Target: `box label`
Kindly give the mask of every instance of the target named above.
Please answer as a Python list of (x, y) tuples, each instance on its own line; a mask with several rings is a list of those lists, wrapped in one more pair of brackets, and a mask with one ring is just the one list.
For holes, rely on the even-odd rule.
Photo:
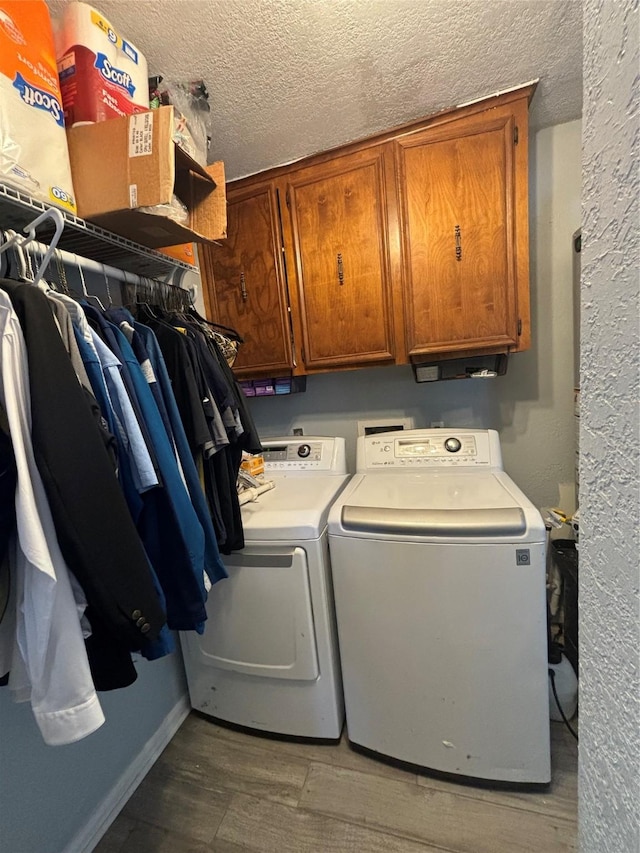
[(131, 209), (138, 207), (137, 184), (129, 184), (130, 207)]
[(153, 146), (153, 112), (150, 111), (133, 115), (129, 118), (129, 157), (147, 156), (152, 154)]

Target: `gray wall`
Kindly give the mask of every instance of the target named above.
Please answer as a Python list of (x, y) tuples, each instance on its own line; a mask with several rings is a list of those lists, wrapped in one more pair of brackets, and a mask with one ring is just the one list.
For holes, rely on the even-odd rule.
[(132, 765), (144, 758), (144, 749), (177, 705), (184, 701), (186, 688), (180, 652), (152, 663), (142, 660), (137, 663), (138, 680), (128, 689), (99, 694), (106, 720), (104, 725), (88, 738), (67, 746), (48, 747), (44, 745), (28, 704), (14, 705), (6, 689), (0, 689), (0, 850), (5, 853), (81, 853), (82, 848), (71, 844), (92, 819)]
[(580, 566), (580, 610), (581, 654), (579, 816), (581, 853), (636, 853), (640, 848), (640, 687), (638, 669), (640, 644), (639, 585), (639, 363), (639, 247), (638, 98), (639, 39), (637, 2), (585, 1), (584, 17), (583, 250), (582, 254), (580, 491), (581, 513)]
[(558, 506), (573, 511), (575, 431), (573, 409), (572, 233), (580, 226), (580, 121), (576, 121), (542, 130), (531, 141), (530, 213), (533, 345), (530, 351), (511, 356), (507, 376), (489, 380), (473, 379), (416, 384), (410, 367), (385, 367), (308, 377), (306, 393), (285, 397), (251, 400), (251, 408), (262, 435), (289, 434), (294, 427), (302, 427), (306, 433), (343, 435), (347, 440), (348, 460), (353, 471), (355, 459), (356, 420), (403, 415), (414, 415), (417, 427), (429, 426), (432, 421), (444, 421), (446, 426), (494, 428), (500, 431), (506, 470), (538, 506)]

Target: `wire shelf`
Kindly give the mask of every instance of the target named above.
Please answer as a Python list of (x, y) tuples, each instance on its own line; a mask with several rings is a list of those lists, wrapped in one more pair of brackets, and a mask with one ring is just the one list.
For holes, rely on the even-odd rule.
[[(107, 231), (61, 209), (65, 226), (58, 243), (59, 247), (80, 256), (98, 261), (143, 276), (154, 278), (172, 279), (178, 271), (194, 270), (193, 266), (144, 247), (125, 238)], [(4, 184), (0, 184), (0, 228), (22, 229), (41, 213), (51, 207)], [(46, 244), (53, 235), (55, 226), (46, 221), (38, 231), (38, 240)]]

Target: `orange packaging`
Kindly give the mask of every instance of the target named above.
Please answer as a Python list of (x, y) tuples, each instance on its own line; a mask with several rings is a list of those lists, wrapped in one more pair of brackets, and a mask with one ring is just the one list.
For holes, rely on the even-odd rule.
[(44, 0), (0, 0), (0, 181), (44, 202), (55, 204), (72, 212), (76, 211), (55, 55), (54, 40), (48, 8)]
[(160, 248), (159, 251), (171, 257), (184, 262), (193, 266), (197, 266), (198, 263), (193, 243), (186, 243), (173, 246)]

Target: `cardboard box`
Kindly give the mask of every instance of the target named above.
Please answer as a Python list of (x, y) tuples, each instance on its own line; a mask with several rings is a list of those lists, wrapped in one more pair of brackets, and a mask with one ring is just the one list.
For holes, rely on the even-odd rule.
[[(153, 110), (103, 122), (70, 128), (67, 133), (78, 215), (106, 229), (147, 247), (158, 248), (189, 242), (211, 242), (226, 238), (227, 227), (224, 165), (221, 161), (204, 168), (173, 143), (172, 134), (174, 119), (172, 105)], [(165, 216), (140, 211), (136, 208), (170, 203), (174, 192), (189, 210), (189, 226), (182, 225)]]
[(264, 465), (264, 457), (261, 455), (254, 455), (246, 454), (241, 461), (241, 469), (245, 471), (252, 476), (258, 476), (264, 473), (265, 468)]

